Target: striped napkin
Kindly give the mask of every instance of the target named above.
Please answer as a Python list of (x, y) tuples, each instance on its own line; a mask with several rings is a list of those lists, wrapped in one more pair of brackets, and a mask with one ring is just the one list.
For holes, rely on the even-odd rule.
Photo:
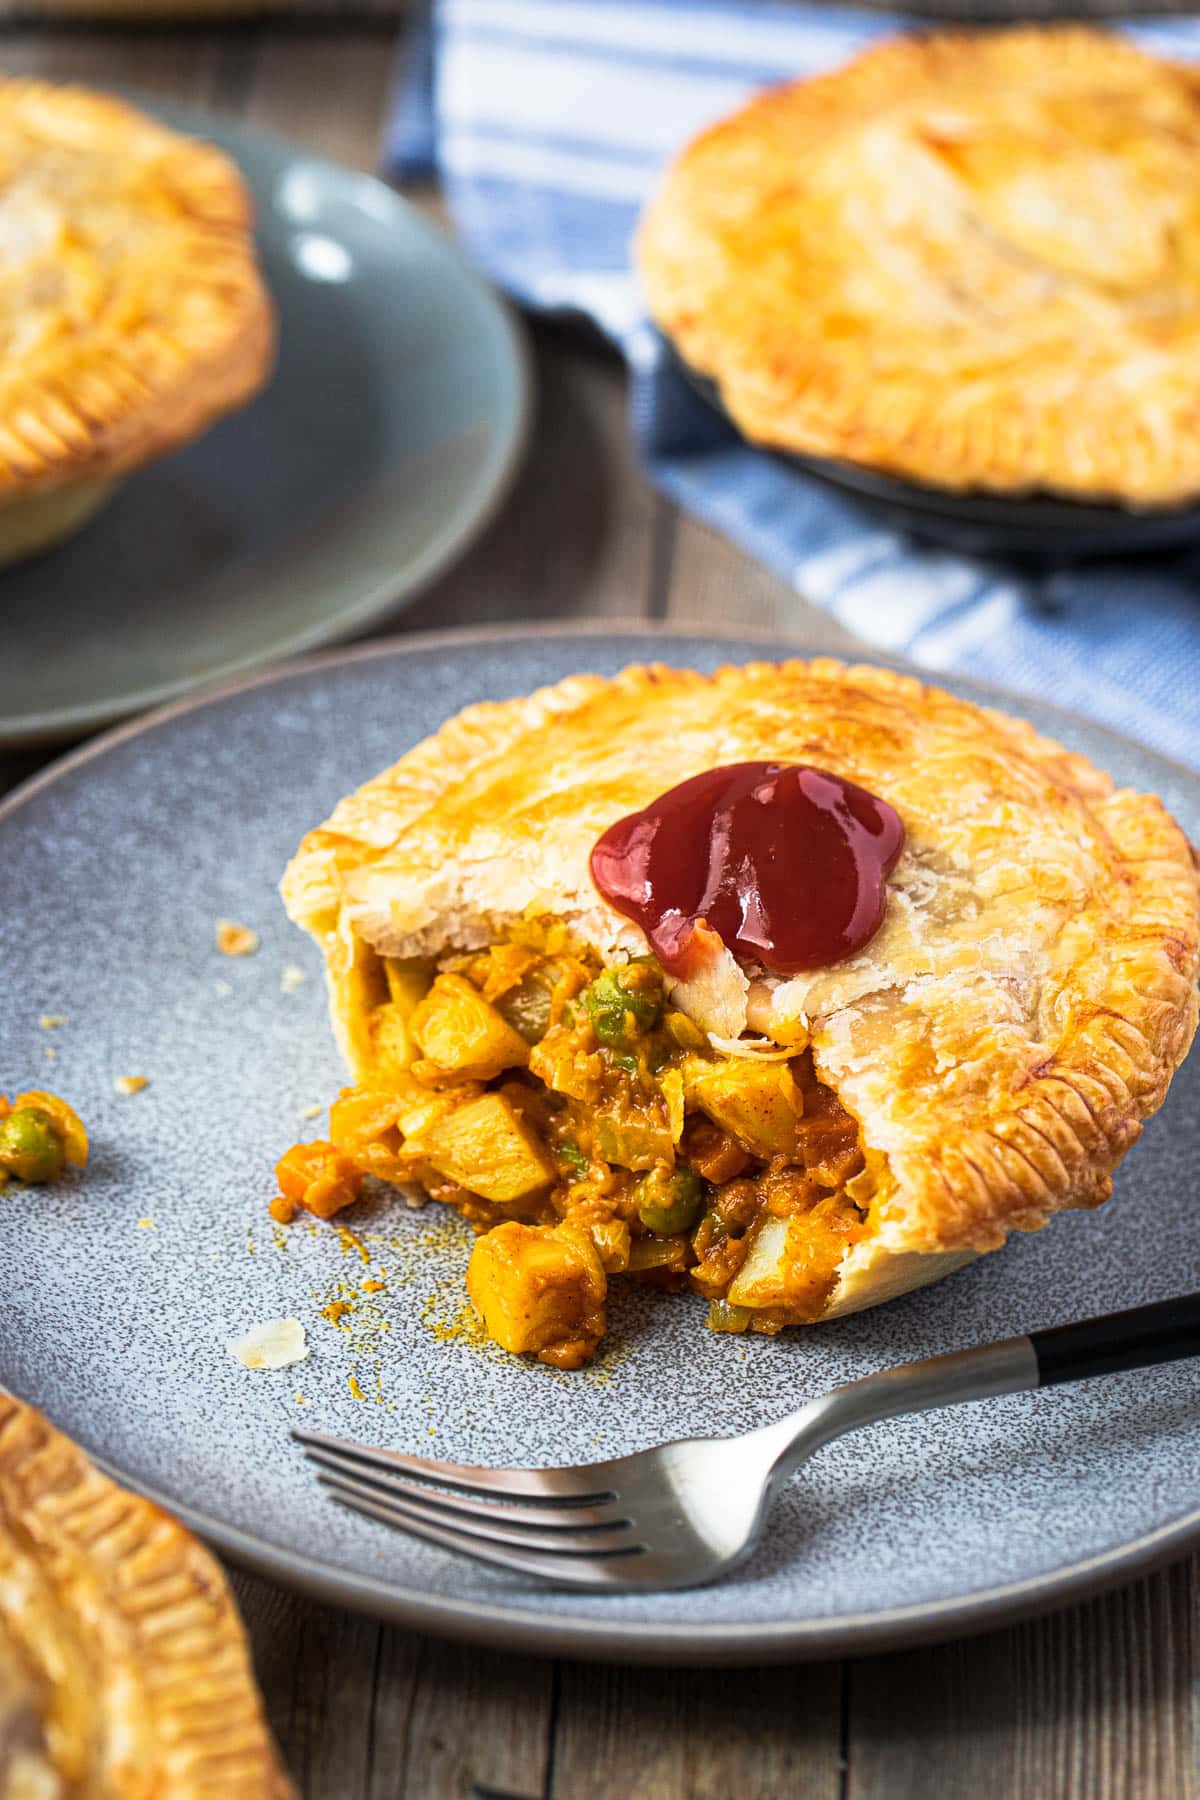
[[(774, 79), (829, 69), (903, 23), (877, 14), (746, 0), (437, 0), (406, 59), (386, 151), (393, 174), (437, 173), (466, 251), (487, 275), (529, 309), (584, 315), (623, 349), (632, 370), (631, 425), (651, 479), (684, 507), (729, 535), (879, 652), (905, 656), (929, 670), (973, 676), (1046, 697), (1200, 768), (1200, 549), (1042, 571), (924, 547), (826, 486), (749, 447), (679, 378), (646, 323), (628, 258), (636, 215), (665, 160), (695, 132)], [(1161, 54), (1200, 58), (1200, 20), (1170, 19), (1128, 26), (1137, 40)]]

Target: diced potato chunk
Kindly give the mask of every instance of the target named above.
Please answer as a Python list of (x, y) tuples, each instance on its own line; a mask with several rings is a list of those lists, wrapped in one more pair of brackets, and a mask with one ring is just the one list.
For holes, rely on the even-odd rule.
[(439, 1070), (466, 1079), (490, 1080), (508, 1068), (526, 1065), (529, 1058), (529, 1047), (520, 1035), (465, 977), (451, 973), (440, 974), (412, 1013), (407, 1025), (426, 1059)]
[(590, 1357), (604, 1329), (605, 1272), (589, 1234), (583, 1228), (534, 1226), (507, 1221), (477, 1241), (468, 1266), (467, 1285), (472, 1303), (481, 1316), (489, 1336), (511, 1353), (536, 1353), (542, 1360), (564, 1368), (577, 1367)]
[(370, 1018), (370, 1034), (372, 1053), (372, 1067), (377, 1078), (383, 1079), (407, 1069), (416, 1058), (419, 1052), (408, 1026), (408, 1014), (401, 1004), (389, 1001), (374, 1008)]
[(797, 1153), (797, 1122), (803, 1112), (803, 1098), (785, 1062), (757, 1063), (747, 1058), (732, 1058), (716, 1063), (689, 1057), (684, 1069), (688, 1109), (700, 1109), (753, 1154), (764, 1158)]
[(593, 1117), (594, 1146), (596, 1155), (603, 1160), (635, 1172), (648, 1171), (663, 1162), (669, 1166), (674, 1162), (674, 1141), (670, 1124), (664, 1115), (648, 1110), (598, 1110)]
[(380, 1077), (407, 1069), (419, 1055), (419, 1049), (410, 1029), (411, 1015), (431, 984), (432, 964), (426, 959), (382, 959), (388, 998), (371, 1009), (369, 1020), (372, 1067)]
[(848, 1245), (847, 1238), (818, 1210), (809, 1214), (763, 1218), (740, 1270), (728, 1288), (726, 1299), (731, 1306), (759, 1309), (783, 1307), (800, 1319), (817, 1319), (823, 1311)]
[(532, 1074), (550, 1089), (588, 1105), (595, 1103), (601, 1091), (603, 1068), (602, 1060), (598, 1053), (580, 1049), (575, 1043), (556, 1041), (559, 1034), (552, 1033), (549, 1040), (535, 1045), (530, 1053), (529, 1066)]
[(504, 1206), (518, 1203), (549, 1187), (557, 1178), (557, 1169), (544, 1144), (503, 1094), (487, 1093), (454, 1109), (422, 1132), (418, 1149), (438, 1172), (479, 1196)]

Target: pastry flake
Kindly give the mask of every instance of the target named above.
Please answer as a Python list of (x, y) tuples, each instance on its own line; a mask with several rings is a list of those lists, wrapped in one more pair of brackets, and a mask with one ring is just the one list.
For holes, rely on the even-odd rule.
[[(285, 904), (325, 953), (333, 1023), (354, 1081), (331, 1109), (328, 1140), (298, 1148), (279, 1167), (286, 1200), (328, 1217), (356, 1199), (368, 1174), (454, 1205), (486, 1237), (472, 1260), (472, 1295), (499, 1341), (569, 1366), (589, 1355), (600, 1333), (606, 1280), (623, 1274), (704, 1293), (718, 1328), (771, 1331), (861, 1308), (928, 1281), (1068, 1206), (1094, 1207), (1111, 1192), (1112, 1172), (1161, 1101), (1196, 1029), (1199, 883), (1190, 845), (1157, 799), (1129, 791), (1028, 725), (888, 670), (824, 660), (724, 667), (712, 676), (655, 666), (569, 679), (526, 699), (472, 707), (346, 800), (304, 841), (283, 878)], [(857, 955), (791, 976), (736, 962), (717, 938), (703, 976), (679, 982), (664, 974), (636, 925), (603, 901), (588, 872), (592, 847), (611, 826), (702, 771), (757, 759), (822, 768), (887, 801), (905, 828), (880, 928)]]
[(152, 1503), (125, 1491), (95, 1469), (79, 1448), (30, 1407), (0, 1393), (0, 1790), (7, 1794), (88, 1794), (126, 1800), (159, 1793), (183, 1800), (287, 1800), (293, 1793), (265, 1722), (240, 1621), (219, 1565), (178, 1523)]
[(835, 72), (768, 91), (694, 140), (671, 165), (641, 224), (636, 255), (651, 314), (688, 364), (717, 382), (725, 407), (748, 439), (778, 449), (861, 464), (941, 487), (1015, 493), (1040, 490), (1143, 507), (1175, 505), (1200, 495), (1200, 156), (1200, 74), (1145, 54), (1124, 37), (1070, 25), (886, 40)]
[(0, 270), (0, 562), (38, 550), (82, 524), (124, 473), (186, 442), (256, 393), (269, 372), (274, 350), (274, 315), (254, 258), (252, 202), (236, 167), (216, 148), (173, 132), (127, 105), (80, 88), (0, 77), (0, 165), (4, 173)]

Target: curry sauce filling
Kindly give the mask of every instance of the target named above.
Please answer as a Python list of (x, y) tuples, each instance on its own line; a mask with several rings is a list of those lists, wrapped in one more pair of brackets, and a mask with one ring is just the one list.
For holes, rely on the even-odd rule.
[(369, 1021), (369, 1072), (359, 1085), (344, 1089), (331, 1109), (328, 1140), (293, 1147), (278, 1164), (280, 1195), (271, 1212), (284, 1223), (301, 1207), (327, 1219), (360, 1197), (366, 1176), (411, 1187), (458, 1210), (479, 1234), (468, 1268), (468, 1293), (490, 1336), (507, 1350), (573, 1369), (588, 1361), (604, 1331), (607, 1282), (616, 1274), (669, 1289), (692, 1289), (709, 1300), (709, 1324), (718, 1331), (769, 1333), (822, 1315), (848, 1249), (869, 1235), (868, 1208), (875, 1184), (853, 1119), (818, 1077), (805, 1044), (724, 1054), (668, 999), (661, 970), (652, 958), (604, 968), (590, 952), (507, 941), (434, 963), (380, 959)]

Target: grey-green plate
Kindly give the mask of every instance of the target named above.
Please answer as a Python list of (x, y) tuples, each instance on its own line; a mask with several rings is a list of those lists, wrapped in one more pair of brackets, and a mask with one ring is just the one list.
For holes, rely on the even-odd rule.
[[(1195, 1362), (880, 1424), (824, 1449), (786, 1491), (754, 1556), (725, 1584), (693, 1592), (602, 1597), (547, 1592), (354, 1516), (326, 1498), (288, 1437), (294, 1423), (463, 1461), (549, 1463), (606, 1457), (676, 1435), (735, 1431), (779, 1416), (832, 1384), (884, 1366), (1200, 1286), (1194, 1187), (1200, 1158), (1200, 1057), (1190, 1060), (1098, 1213), (1069, 1212), (929, 1290), (813, 1331), (746, 1339), (708, 1333), (700, 1299), (615, 1287), (606, 1349), (596, 1368), (566, 1376), (507, 1356), (461, 1333), (467, 1232), (442, 1208), (410, 1213), (398, 1199), (352, 1219), (364, 1252), (329, 1227), (271, 1229), (272, 1162), (294, 1137), (321, 1133), (307, 1112), (344, 1080), (329, 1032), (316, 949), (284, 919), (275, 883), (296, 842), (339, 798), (470, 701), (518, 695), (577, 670), (608, 672), (647, 656), (700, 667), (767, 652), (760, 643), (626, 632), (550, 633), (543, 630), (412, 639), (256, 679), (129, 727), (58, 765), (0, 807), (0, 1089), (50, 1084), (79, 1107), (94, 1137), (85, 1179), (3, 1197), (0, 1380), (38, 1404), (123, 1479), (161, 1499), (221, 1548), (287, 1583), (417, 1626), (531, 1651), (713, 1662), (841, 1653), (981, 1627), (1136, 1573), (1200, 1537), (1200, 1413)], [(1136, 787), (1155, 789), (1200, 837), (1200, 780), (1126, 742), (1042, 704), (1008, 702)], [(224, 1343), (256, 1321), (293, 1313), (306, 1325), (310, 1359), (273, 1375), (243, 1370)], [(257, 954), (231, 962), (213, 948), (219, 915), (252, 925), (262, 936)], [(130, 1099), (112, 1091), (120, 1074), (146, 1074), (151, 1086)], [(339, 1298), (353, 1303), (340, 1323), (323, 1310)], [(281, 982), (288, 964), (307, 972), (302, 986)]]
[(523, 448), (531, 394), (528, 361), (513, 317), (439, 232), (382, 183), (215, 116), (152, 106), (171, 124), (220, 144), (237, 160), (255, 196), (261, 259), (278, 309), (281, 345), (276, 375), (261, 397), (183, 450), (133, 475), (88, 527), (54, 551), (0, 573), (0, 746), (11, 747), (74, 737), (203, 684), (352, 635), (412, 598), (466, 548), (500, 502)]

